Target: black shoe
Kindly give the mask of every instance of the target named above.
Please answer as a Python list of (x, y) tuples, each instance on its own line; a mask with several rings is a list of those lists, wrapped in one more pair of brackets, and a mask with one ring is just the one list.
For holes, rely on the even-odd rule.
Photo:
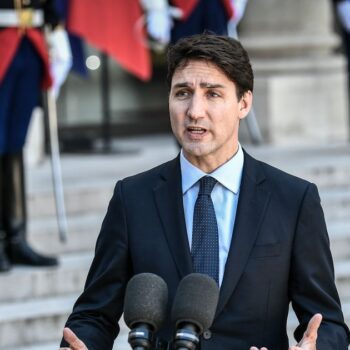
[(8, 249), (8, 256), (12, 264), (16, 264), (34, 266), (58, 266), (58, 261), (56, 257), (45, 256), (40, 254), (36, 252), (30, 247), (26, 241), (22, 240), (16, 242), (10, 242)]
[(26, 223), (27, 219), (26, 210), (26, 200), (23, 156), (21, 150), (20, 152), (3, 156), (2, 162), (5, 172), (2, 179), (3, 183), (3, 196), (4, 200), (3, 213), (6, 247), (7, 256), (11, 264), (17, 264), (33, 266), (57, 266), (58, 262), (56, 258), (42, 255), (36, 252), (28, 245), (26, 237)]
[(11, 264), (6, 255), (0, 255), (0, 273), (2, 272), (6, 272), (10, 270), (11, 268)]
[(0, 242), (0, 272), (5, 272), (10, 270), (11, 266), (11, 264), (8, 258), (4, 248), (4, 243), (2, 242)]

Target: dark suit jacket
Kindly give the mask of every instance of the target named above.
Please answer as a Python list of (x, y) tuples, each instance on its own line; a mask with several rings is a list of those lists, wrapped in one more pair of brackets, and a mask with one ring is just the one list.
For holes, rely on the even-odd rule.
[[(318, 193), (316, 186), (256, 160), (245, 153), (242, 181), (236, 218), (231, 246), (227, 261), (216, 314), (211, 330), (211, 336), (201, 340), (201, 350), (247, 350), (251, 346), (266, 346), (270, 350), (288, 350), (286, 323), (290, 301), (301, 323), (294, 334), (300, 339), (311, 316), (319, 311), (325, 318), (319, 330), (317, 350), (346, 350), (348, 345), (348, 329), (344, 323), (339, 299), (334, 282), (333, 266), (326, 227)], [(95, 257), (88, 275), (85, 290), (79, 298), (67, 323), (87, 345), (90, 350), (103, 350), (112, 348), (113, 341), (118, 332), (117, 322), (122, 313), (124, 292), (127, 282), (132, 275), (144, 272), (152, 272), (162, 277), (169, 286), (169, 310), (180, 279), (192, 272), (191, 259), (184, 218), (179, 157), (151, 170), (125, 179), (117, 183), (97, 242)], [(170, 339), (173, 329), (169, 322), (159, 331), (158, 336)]]

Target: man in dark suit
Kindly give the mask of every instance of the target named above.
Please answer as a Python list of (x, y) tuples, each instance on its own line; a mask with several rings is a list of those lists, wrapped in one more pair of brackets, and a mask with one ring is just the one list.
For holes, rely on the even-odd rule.
[[(125, 179), (117, 183), (97, 242), (95, 256), (89, 273), (84, 291), (77, 301), (66, 325), (62, 347), (70, 345), (70, 349), (91, 350), (111, 349), (119, 330), (118, 321), (122, 313), (125, 288), (131, 276), (144, 272), (156, 273), (166, 281), (169, 291), (169, 309), (180, 280), (193, 271), (200, 272), (194, 247), (198, 247), (197, 201), (203, 191), (202, 184), (208, 177), (213, 184), (206, 198), (215, 211), (208, 234), (217, 238), (211, 245), (219, 244), (212, 251), (213, 258), (208, 267), (219, 266), (217, 271), (210, 271), (221, 288), (215, 319), (210, 329), (204, 333), (200, 345), (201, 350), (243, 350), (252, 349), (287, 350), (289, 345), (286, 328), (289, 303), (293, 306), (300, 323), (295, 332), (298, 345), (289, 349), (297, 350), (346, 350), (349, 342), (349, 331), (344, 322), (339, 299), (334, 282), (333, 266), (325, 222), (316, 186), (254, 159), (243, 151), (238, 141), (239, 122), (248, 114), (252, 104), (253, 74), (247, 53), (237, 40), (215, 35), (203, 34), (180, 40), (168, 50), (169, 107), (172, 129), (183, 149), (177, 158), (148, 171)], [(168, 320), (157, 333), (157, 337), (168, 340), (172, 337), (172, 326)], [(210, 211), (200, 219), (206, 224)]]

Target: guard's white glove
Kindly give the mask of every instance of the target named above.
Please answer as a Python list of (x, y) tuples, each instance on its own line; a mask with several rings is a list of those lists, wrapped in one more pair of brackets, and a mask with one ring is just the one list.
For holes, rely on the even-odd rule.
[(234, 10), (234, 14), (232, 18), (229, 20), (228, 25), (228, 35), (231, 37), (236, 38), (238, 37), (237, 32), (237, 27), (239, 23), (243, 17), (246, 7), (247, 3), (248, 0), (231, 0), (231, 3)]
[(55, 30), (47, 34), (47, 38), (49, 46), (50, 56), (50, 67), (51, 73), (53, 80), (53, 84), (52, 89), (53, 93), (56, 98), (58, 97), (60, 88), (66, 79), (72, 65), (72, 55), (68, 37), (67, 32), (61, 27), (57, 27)]
[(342, 25), (347, 32), (350, 32), (350, 0), (344, 0), (337, 3), (336, 7), (339, 19)]
[(144, 10), (146, 14), (146, 25), (149, 36), (160, 44), (165, 46), (170, 42), (171, 34), (171, 29), (173, 25), (173, 18), (180, 18), (182, 14), (181, 10), (170, 6), (169, 5), (167, 0), (140, 0), (141, 5)]

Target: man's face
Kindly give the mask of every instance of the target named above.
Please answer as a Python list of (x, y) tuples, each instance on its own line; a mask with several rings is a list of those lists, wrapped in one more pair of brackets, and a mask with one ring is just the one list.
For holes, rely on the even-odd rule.
[(248, 114), (252, 101), (252, 95), (249, 90), (238, 102), (235, 84), (213, 63), (201, 60), (192, 60), (182, 67), (177, 68), (172, 78), (171, 88), (169, 98), (169, 107), (172, 130), (177, 139), (182, 146), (185, 157), (193, 164), (206, 172), (211, 172), (231, 158), (236, 152), (238, 148), (238, 135), (239, 121)]

